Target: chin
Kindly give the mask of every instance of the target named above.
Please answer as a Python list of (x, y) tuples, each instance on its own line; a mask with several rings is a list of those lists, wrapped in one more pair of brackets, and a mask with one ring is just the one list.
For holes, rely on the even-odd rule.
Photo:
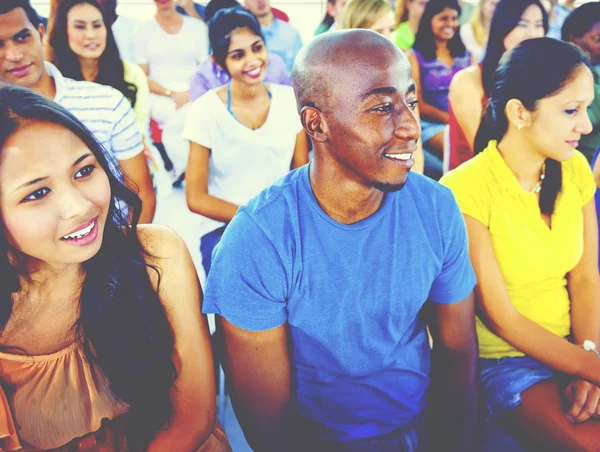
[(386, 182), (377, 182), (373, 184), (373, 187), (385, 193), (395, 192), (399, 191), (404, 187), (406, 182), (406, 178), (405, 178), (400, 182), (396, 182), (392, 183)]

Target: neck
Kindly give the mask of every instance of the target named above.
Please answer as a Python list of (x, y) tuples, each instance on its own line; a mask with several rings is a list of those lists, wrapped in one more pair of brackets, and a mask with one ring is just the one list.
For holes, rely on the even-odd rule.
[(535, 151), (524, 137), (524, 132), (509, 130), (498, 144), (498, 149), (504, 160), (513, 173), (524, 190), (528, 192), (532, 190), (540, 180), (542, 169), (545, 159), (542, 155)]
[(409, 15), (408, 20), (409, 28), (415, 36), (417, 32), (419, 27), (420, 19), (417, 18), (413, 15)]
[(160, 18), (161, 20), (168, 21), (173, 21), (177, 19), (180, 14), (176, 11), (174, 7), (169, 9), (161, 10), (157, 11), (156, 19)]
[(437, 52), (442, 51), (446, 51), (448, 48), (448, 40), (441, 40), (435, 39), (436, 50)]
[(268, 93), (264, 83), (249, 85), (244, 84), (234, 79), (231, 82), (231, 92), (232, 102), (235, 98), (235, 100), (245, 102), (250, 102), (261, 98), (268, 95)]
[(262, 16), (258, 17), (257, 16), (258, 21), (261, 26), (269, 26), (274, 22), (275, 18), (271, 10), (268, 10), (270, 11)]
[(44, 67), (43, 73), (39, 81), (34, 86), (28, 87), (33, 91), (39, 94), (52, 100), (56, 97), (56, 87), (55, 83), (53, 79)]
[(347, 168), (343, 167), (321, 149), (315, 149), (315, 157), (310, 165), (309, 178), (312, 190), (319, 205), (330, 218), (342, 224), (352, 224), (365, 219), (374, 214), (381, 206), (385, 195), (382, 191), (355, 181)]
[(20, 277), (22, 292), (32, 295), (42, 295), (41, 299), (51, 295), (68, 292), (75, 292), (80, 289), (85, 277), (85, 273), (81, 265), (77, 264), (54, 266), (43, 264), (30, 273), (26, 278)]
[(80, 66), (82, 75), (85, 81), (89, 81), (93, 82), (97, 79), (99, 72), (99, 59), (90, 59), (80, 58)]

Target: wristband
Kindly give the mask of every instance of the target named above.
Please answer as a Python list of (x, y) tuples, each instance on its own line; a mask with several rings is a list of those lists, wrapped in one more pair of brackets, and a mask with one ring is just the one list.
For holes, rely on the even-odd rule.
[(593, 341), (589, 340), (585, 340), (582, 345), (582, 348), (586, 351), (591, 351), (595, 353), (598, 357), (600, 357), (600, 353), (597, 348), (596, 344)]

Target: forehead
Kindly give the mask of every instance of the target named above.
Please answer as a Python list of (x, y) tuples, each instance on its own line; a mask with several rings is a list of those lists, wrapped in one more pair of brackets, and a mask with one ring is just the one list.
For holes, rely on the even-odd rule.
[(230, 41), (230, 49), (241, 48), (252, 44), (258, 40), (261, 40), (260, 36), (257, 35), (253, 32), (247, 26), (242, 28), (237, 28), (232, 31)]
[(35, 28), (28, 19), (24, 9), (20, 8), (16, 8), (4, 14), (0, 14), (0, 40), (4, 40), (11, 39), (16, 34), (26, 28), (33, 29)]
[(530, 5), (526, 8), (521, 16), (521, 18), (525, 19), (534, 20), (542, 20), (543, 18), (542, 12), (538, 6), (534, 4)]
[(591, 72), (587, 67), (583, 65), (576, 69), (571, 78), (558, 93), (543, 100), (547, 100), (551, 102), (562, 103), (575, 101), (590, 102), (594, 99), (594, 77)]
[(69, 19), (88, 18), (102, 18), (102, 15), (101, 11), (92, 5), (87, 3), (81, 3), (72, 7), (68, 12), (67, 16)]
[(349, 61), (341, 67), (337, 68), (337, 74), (332, 83), (338, 97), (348, 99), (353, 98), (355, 102), (360, 102), (366, 94), (377, 88), (392, 87), (402, 94), (406, 92), (412, 84), (412, 73), (410, 65), (406, 57), (399, 52), (384, 51), (381, 52), (373, 52), (369, 55)]
[(6, 141), (0, 152), (0, 187), (8, 184), (18, 176), (20, 178), (34, 172), (41, 172), (45, 176), (54, 171), (61, 170), (72, 165), (75, 160), (84, 152), (90, 152), (89, 148), (72, 132), (61, 126), (46, 122), (32, 120), (20, 125), (17, 129)]

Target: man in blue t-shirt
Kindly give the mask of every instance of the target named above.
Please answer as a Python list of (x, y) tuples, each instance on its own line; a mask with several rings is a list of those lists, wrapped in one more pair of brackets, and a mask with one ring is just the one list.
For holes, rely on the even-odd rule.
[[(312, 163), (289, 174), (242, 207), (229, 225), (216, 252), (207, 283), (204, 313), (216, 313), (225, 348), (224, 364), (231, 383), (233, 405), (250, 445), (257, 451), (323, 450), (332, 451), (393, 451), (436, 450), (437, 445), (426, 441), (438, 441), (444, 451), (471, 451), (475, 419), (477, 346), (472, 291), (476, 281), (469, 260), (466, 229), (451, 191), (424, 176), (409, 173), (420, 132), (415, 110), (415, 88), (407, 59), (390, 41), (371, 31), (351, 30), (318, 36), (301, 51), (293, 71), (293, 82), (303, 126), (312, 140), (315, 155)], [(427, 334), (428, 325), (433, 339), (433, 352)]]

